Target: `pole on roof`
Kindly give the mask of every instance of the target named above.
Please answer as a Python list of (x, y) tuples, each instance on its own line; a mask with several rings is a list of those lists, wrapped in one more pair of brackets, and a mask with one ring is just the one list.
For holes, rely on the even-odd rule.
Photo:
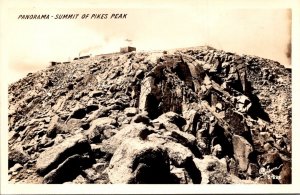
[(125, 41), (127, 42), (128, 46), (130, 46), (132, 42), (133, 41), (127, 38)]

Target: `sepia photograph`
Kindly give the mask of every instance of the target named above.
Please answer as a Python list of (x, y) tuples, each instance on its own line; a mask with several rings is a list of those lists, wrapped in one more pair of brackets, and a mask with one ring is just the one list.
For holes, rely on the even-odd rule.
[[(113, 192), (124, 193), (120, 184), (126, 189), (145, 186), (144, 190), (157, 185), (156, 191), (138, 191), (142, 193), (160, 193), (177, 191), (199, 193), (224, 192), (219, 184), (226, 184), (227, 192), (246, 192), (245, 189), (256, 190), (280, 189), (284, 192), (295, 192), (294, 186), (298, 181), (295, 174), (298, 144), (293, 141), (298, 135), (292, 124), (292, 114), (295, 123), (292, 95), (292, 76), (295, 66), (294, 35), (295, 4), (278, 1), (278, 5), (267, 1), (258, 3), (239, 3), (219, 1), (148, 1), (96, 1), (90, 0), (85, 3), (76, 0), (71, 3), (54, 1), (13, 1), (0, 1), (3, 6), (1, 14), (1, 142), (1, 189), (9, 187), (9, 193), (37, 193), (37, 189), (59, 190), (63, 188), (64, 193), (91, 193)], [(233, 190), (231, 183), (246, 187), (240, 191)], [(28, 189), (20, 188), (18, 184), (27, 184)], [(153, 184), (149, 185), (127, 185), (123, 184)]]

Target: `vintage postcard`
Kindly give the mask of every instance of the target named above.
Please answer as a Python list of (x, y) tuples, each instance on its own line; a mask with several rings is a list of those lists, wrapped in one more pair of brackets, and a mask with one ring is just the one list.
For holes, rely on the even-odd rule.
[(299, 181), (299, 137), (297, 115), (297, 98), (299, 62), (297, 37), (299, 18), (299, 1), (288, 2), (280, 1), (207, 1), (203, 0), (149, 1), (76, 1), (64, 2), (47, 0), (39, 1), (1, 0), (1, 7), (1, 48), (1, 190), (8, 194), (45, 193), (207, 193), (297, 193), (295, 186)]

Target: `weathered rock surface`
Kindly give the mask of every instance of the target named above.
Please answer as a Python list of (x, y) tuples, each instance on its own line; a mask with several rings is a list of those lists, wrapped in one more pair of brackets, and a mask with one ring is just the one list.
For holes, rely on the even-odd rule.
[(128, 125), (117, 132), (114, 136), (109, 139), (103, 141), (103, 144), (102, 144), (104, 148), (103, 148), (105, 152), (112, 154), (114, 154), (115, 150), (121, 145), (123, 141), (127, 140), (129, 138), (134, 138), (139, 137), (140, 133), (143, 131), (147, 131), (147, 126), (141, 123), (137, 123), (137, 124)]
[(29, 155), (25, 153), (25, 152), (22, 147), (23, 146), (17, 146), (13, 148), (9, 153), (9, 167), (11, 167), (16, 164), (20, 163), (21, 164), (25, 164), (29, 159)]
[(91, 150), (90, 146), (85, 138), (81, 135), (76, 135), (65, 140), (61, 143), (48, 149), (41, 153), (37, 159), (36, 164), (37, 171), (42, 174), (45, 174), (56, 167), (58, 165), (67, 158), (72, 155), (79, 154), (87, 153)]
[(165, 183), (169, 183), (170, 171), (170, 164), (168, 156), (166, 152), (161, 148), (153, 143), (149, 142), (142, 142), (136, 139), (127, 139), (121, 144), (115, 152), (110, 162), (108, 173), (109, 178), (112, 183), (158, 183), (156, 184)]
[(87, 156), (81, 156), (77, 154), (76, 154), (69, 157), (63, 162), (55, 169), (51, 171), (46, 175), (45, 175), (43, 183), (59, 184), (64, 182), (73, 180), (76, 176), (78, 176), (83, 168), (88, 166), (91, 162), (90, 158)]
[(246, 171), (248, 167), (249, 163), (249, 156), (252, 151), (253, 153), (253, 149), (250, 143), (244, 138), (240, 136), (236, 135), (234, 135), (232, 139), (234, 154), (234, 156), (238, 163), (239, 167), (242, 171)]
[(207, 47), (197, 47), (160, 52), (135, 52), (100, 55), (84, 59), (74, 60), (69, 63), (56, 65), (35, 73), (31, 73), (19, 81), (9, 86), (9, 179), (11, 183), (183, 183), (291, 183), (291, 70), (276, 62), (254, 56), (239, 55)]
[(215, 181), (214, 175), (217, 174), (223, 175), (221, 179), (226, 182), (223, 183), (230, 182), (229, 175), (227, 172), (227, 164), (225, 159), (219, 159), (213, 156), (207, 156), (205, 155), (203, 159), (194, 158), (193, 160), (198, 170), (199, 169), (201, 171), (202, 175), (202, 182), (203, 184), (216, 183), (221, 183), (217, 181)]

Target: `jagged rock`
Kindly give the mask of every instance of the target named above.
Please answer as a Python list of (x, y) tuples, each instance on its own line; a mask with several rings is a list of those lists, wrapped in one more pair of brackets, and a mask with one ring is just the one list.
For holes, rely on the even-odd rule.
[(156, 88), (154, 84), (154, 80), (156, 80), (152, 77), (146, 77), (142, 82), (140, 95), (139, 100), (139, 108), (140, 110), (148, 112), (150, 117), (155, 117), (157, 110), (155, 110), (158, 105), (158, 101), (156, 95)]
[(249, 161), (249, 154), (254, 151), (250, 143), (244, 138), (238, 135), (234, 135), (232, 138), (232, 141), (234, 153), (234, 158), (237, 160), (239, 168), (243, 171), (246, 171), (248, 167)]
[(195, 59), (191, 59), (191, 62), (189, 63), (187, 63), (189, 69), (190, 75), (188, 76), (191, 76), (185, 79), (188, 80), (192, 80), (194, 87), (195, 92), (197, 93), (199, 92), (201, 87), (200, 83), (203, 81), (205, 75), (204, 68), (198, 64), (201, 64)]
[(66, 139), (61, 143), (50, 148), (41, 153), (38, 158), (36, 162), (36, 167), (39, 174), (44, 175), (55, 168), (56, 167), (63, 161), (67, 158), (72, 155), (78, 154), (82, 154), (90, 151), (90, 146), (84, 136), (80, 135), (76, 135), (74, 136)]
[(108, 171), (109, 181), (115, 184), (118, 183), (158, 183), (156, 184), (164, 183), (168, 183), (170, 178), (170, 170), (169, 159), (166, 152), (164, 150), (154, 143), (148, 142), (144, 142), (137, 139), (126, 139), (118, 148), (115, 152), (110, 162)]

